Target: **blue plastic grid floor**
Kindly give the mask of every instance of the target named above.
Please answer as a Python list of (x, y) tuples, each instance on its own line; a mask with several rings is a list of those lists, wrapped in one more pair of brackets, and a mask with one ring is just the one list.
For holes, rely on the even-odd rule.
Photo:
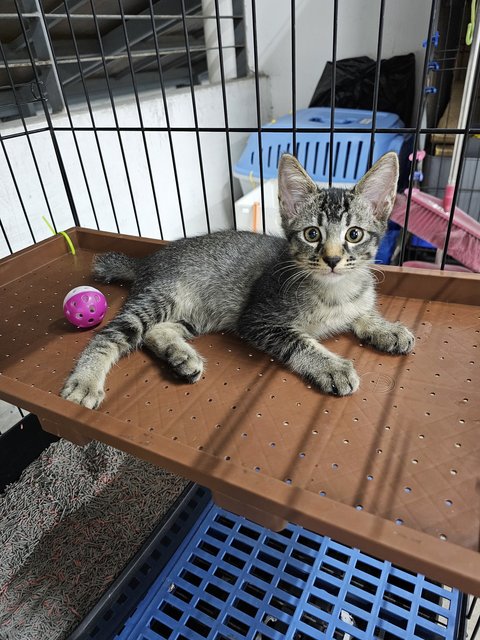
[(115, 640), (316, 640), (323, 638), (338, 640), (444, 640), (456, 638), (461, 608), (461, 593), (358, 551), (291, 524), (283, 532), (275, 533), (210, 504), (130, 619)]

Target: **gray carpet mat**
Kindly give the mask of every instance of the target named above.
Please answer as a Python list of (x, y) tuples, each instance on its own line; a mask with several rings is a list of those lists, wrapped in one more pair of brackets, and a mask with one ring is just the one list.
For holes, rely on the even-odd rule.
[(48, 447), (0, 497), (0, 640), (63, 640), (92, 607), (138, 549), (160, 519), (187, 485), (187, 481), (129, 455), (94, 441), (83, 448), (61, 440)]

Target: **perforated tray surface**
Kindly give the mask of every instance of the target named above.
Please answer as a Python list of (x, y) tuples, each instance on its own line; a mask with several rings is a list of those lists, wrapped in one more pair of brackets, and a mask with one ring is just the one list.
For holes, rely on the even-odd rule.
[(212, 505), (179, 550), (159, 576), (115, 640), (266, 640), (316, 640), (320, 637), (338, 640), (370, 640), (377, 639), (400, 640), (456, 640), (461, 609), (461, 593), (409, 572), (291, 524), (280, 533), (274, 533)]
[[(2, 261), (0, 271), (3, 309), (0, 360), (0, 396), (38, 414), (45, 429), (77, 441), (94, 438), (156, 463), (212, 489), (217, 504), (278, 529), (282, 518), (466, 591), (480, 595), (479, 514), (480, 458), (480, 307), (480, 281), (478, 275), (422, 272), (386, 267), (384, 282), (379, 285), (381, 307), (387, 319), (404, 321), (417, 335), (416, 352), (406, 357), (391, 357), (360, 345), (352, 336), (342, 336), (325, 343), (336, 352), (353, 359), (362, 381), (359, 391), (347, 399), (324, 396), (263, 354), (228, 335), (203, 336), (194, 342), (208, 361), (205, 377), (193, 386), (175, 381), (163, 365), (144, 350), (120, 361), (108, 377), (106, 400), (99, 411), (88, 410), (61, 399), (57, 394), (74, 361), (91, 336), (91, 332), (74, 330), (63, 318), (62, 303), (65, 293), (79, 284), (94, 283), (89, 274), (93, 253), (113, 249), (136, 255), (146, 254), (162, 246), (159, 242), (85, 230), (71, 230), (78, 254), (71, 256), (62, 237), (52, 238)], [(107, 320), (115, 314), (127, 293), (121, 286), (102, 286), (110, 305)]]

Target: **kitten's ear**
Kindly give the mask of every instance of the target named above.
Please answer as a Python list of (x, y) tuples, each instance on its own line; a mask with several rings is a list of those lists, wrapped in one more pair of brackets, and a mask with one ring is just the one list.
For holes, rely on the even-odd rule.
[(296, 215), (297, 205), (301, 203), (310, 195), (317, 192), (317, 186), (303, 168), (295, 157), (289, 154), (283, 154), (280, 160), (278, 174), (278, 193), (280, 210), (282, 218), (287, 222)]
[(380, 220), (386, 222), (392, 210), (395, 201), (399, 171), (399, 166), (397, 154), (393, 152), (389, 152), (380, 158), (365, 175), (355, 187), (353, 192), (360, 196), (371, 204), (374, 216)]

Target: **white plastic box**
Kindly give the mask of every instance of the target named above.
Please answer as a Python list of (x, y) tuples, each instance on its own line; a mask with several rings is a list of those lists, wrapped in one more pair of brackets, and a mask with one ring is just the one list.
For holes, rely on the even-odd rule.
[[(263, 233), (261, 189), (259, 185), (239, 199), (235, 204), (235, 211), (238, 230), (248, 230)], [(283, 236), (278, 205), (278, 183), (276, 179), (272, 179), (264, 183), (265, 221), (265, 232), (271, 235)]]
[[(254, 231), (262, 233), (263, 229), (261, 191), (260, 185), (252, 187), (252, 183), (249, 182), (250, 190), (243, 195), (235, 204), (235, 211), (238, 230), (245, 230)], [(265, 217), (266, 233), (271, 235), (284, 236), (281, 224), (278, 203), (278, 183), (277, 179), (271, 179), (264, 182)], [(349, 188), (355, 186), (348, 184), (333, 184), (333, 186), (345, 188)], [(329, 185), (325, 183), (317, 183), (319, 187), (325, 188)]]

